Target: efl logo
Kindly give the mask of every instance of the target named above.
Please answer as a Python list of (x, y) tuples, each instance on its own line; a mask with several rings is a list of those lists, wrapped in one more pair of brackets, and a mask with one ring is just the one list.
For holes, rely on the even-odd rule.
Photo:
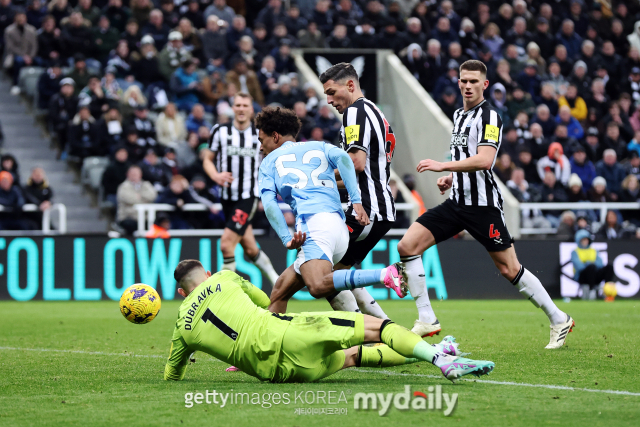
[[(617, 256), (612, 260), (615, 276), (628, 284), (616, 281), (616, 288), (618, 296), (623, 297), (634, 297), (640, 290), (640, 276), (633, 269), (638, 263), (638, 258), (631, 254), (625, 253)], [(578, 246), (574, 243), (560, 243), (560, 256), (561, 276), (560, 281), (562, 297), (576, 297), (580, 296), (580, 287), (578, 283), (573, 280), (574, 274), (573, 265), (571, 259), (571, 253)], [(590, 246), (595, 249), (605, 265), (609, 264), (608, 251), (608, 244), (605, 242), (594, 242)]]
[[(421, 391), (415, 391), (411, 394), (411, 385), (405, 385), (405, 390), (401, 393), (356, 393), (354, 397), (354, 409), (359, 410), (378, 410), (379, 416), (385, 416), (388, 412), (392, 404), (397, 410), (408, 410), (410, 409), (418, 411), (435, 410), (442, 410), (444, 415), (448, 416), (453, 412), (457, 405), (458, 397), (458, 393), (454, 393), (450, 395), (447, 393), (442, 393), (442, 385), (429, 386), (427, 395)], [(447, 406), (443, 410), (443, 402)]]

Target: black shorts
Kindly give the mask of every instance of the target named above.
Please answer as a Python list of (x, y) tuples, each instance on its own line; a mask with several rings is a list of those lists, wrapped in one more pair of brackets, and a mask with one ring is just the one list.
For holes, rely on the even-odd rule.
[(361, 263), (367, 255), (392, 227), (395, 222), (372, 220), (368, 226), (362, 226), (352, 215), (347, 215), (345, 221), (349, 231), (349, 245), (347, 251), (339, 263), (348, 266), (352, 266)]
[(235, 201), (228, 201), (222, 200), (221, 202), (225, 219), (225, 228), (228, 228), (241, 236), (244, 235), (247, 228), (251, 223), (258, 205), (258, 198), (252, 196), (252, 198)]
[(513, 240), (509, 233), (505, 224), (503, 214), (499, 208), (487, 206), (461, 206), (450, 199), (446, 201), (420, 216), (416, 221), (431, 231), (437, 244), (456, 235), (465, 229), (491, 253), (505, 250), (512, 246)]

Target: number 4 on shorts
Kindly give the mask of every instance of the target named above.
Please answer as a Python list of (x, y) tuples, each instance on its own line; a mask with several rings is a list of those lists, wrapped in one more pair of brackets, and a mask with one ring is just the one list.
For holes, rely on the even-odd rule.
[(490, 226), (489, 237), (492, 238), (499, 238), (501, 234), (500, 233), (496, 228), (494, 231), (494, 224), (491, 224)]

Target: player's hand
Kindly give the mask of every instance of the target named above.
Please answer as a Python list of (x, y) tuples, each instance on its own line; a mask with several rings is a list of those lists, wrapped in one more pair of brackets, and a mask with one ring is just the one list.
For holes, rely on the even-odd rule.
[(217, 184), (223, 187), (228, 187), (234, 179), (231, 173), (229, 172), (219, 172), (213, 179)]
[(362, 226), (366, 226), (370, 224), (370, 220), (364, 209), (361, 204), (357, 203), (359, 204), (354, 203), (353, 206), (354, 210), (356, 214), (355, 218)]
[(444, 167), (443, 163), (433, 160), (429, 159), (425, 159), (420, 162), (417, 167), (417, 171), (420, 173), (427, 171), (441, 172), (444, 171)]
[(293, 234), (293, 238), (286, 244), (287, 249), (297, 249), (301, 247), (305, 243), (306, 239), (306, 233), (305, 233), (301, 231), (298, 231)]
[(452, 184), (452, 176), (451, 174), (446, 176), (438, 178), (437, 183), (441, 195), (444, 195), (445, 191), (446, 191), (451, 188)]

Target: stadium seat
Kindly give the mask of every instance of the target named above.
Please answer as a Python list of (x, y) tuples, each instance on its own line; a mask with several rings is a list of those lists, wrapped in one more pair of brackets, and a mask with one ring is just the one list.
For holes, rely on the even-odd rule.
[[(109, 163), (108, 157), (99, 157), (96, 156), (92, 157), (88, 157), (84, 159), (81, 170), (81, 183), (85, 185), (89, 186), (93, 189), (97, 189), (100, 185), (100, 181), (102, 176), (102, 173)], [(94, 168), (100, 171), (99, 175), (97, 179), (97, 185), (93, 185), (94, 180), (93, 173)]]
[(24, 67), (20, 70), (19, 81), (19, 85), (21, 89), (29, 98), (33, 98), (37, 89), (38, 81), (41, 74), (46, 70), (42, 67)]

